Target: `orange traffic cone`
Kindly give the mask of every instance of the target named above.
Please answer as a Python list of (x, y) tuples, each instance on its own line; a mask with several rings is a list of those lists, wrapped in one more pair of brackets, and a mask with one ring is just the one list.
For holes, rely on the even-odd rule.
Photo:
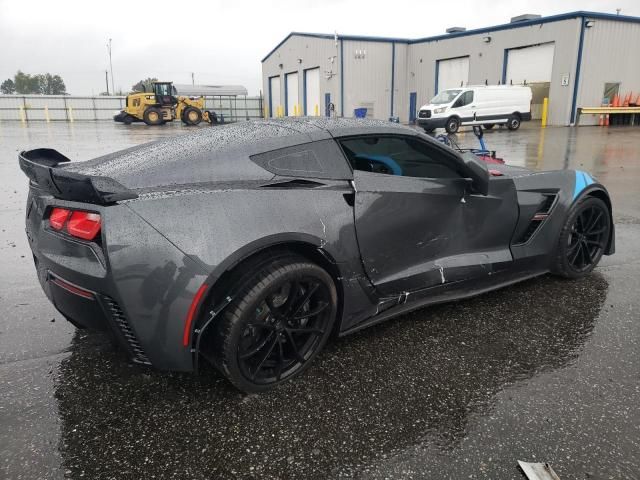
[(629, 94), (624, 98), (623, 105), (621, 106), (628, 107), (629, 105), (629, 103), (631, 98), (631, 94)]

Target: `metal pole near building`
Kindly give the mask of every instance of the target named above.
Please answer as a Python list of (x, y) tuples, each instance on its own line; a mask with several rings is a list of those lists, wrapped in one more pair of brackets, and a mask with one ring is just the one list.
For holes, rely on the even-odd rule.
[(105, 70), (105, 74), (106, 90), (107, 95), (109, 95), (109, 77), (108, 70)]
[(107, 46), (109, 57), (111, 76), (111, 80), (112, 92), (115, 96), (114, 78), (113, 74), (112, 59), (112, 47), (111, 49), (112, 40), (110, 37)]

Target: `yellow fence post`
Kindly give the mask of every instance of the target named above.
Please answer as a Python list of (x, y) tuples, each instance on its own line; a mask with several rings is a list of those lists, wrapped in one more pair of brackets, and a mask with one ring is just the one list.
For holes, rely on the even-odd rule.
[(48, 124), (50, 121), (50, 117), (48, 107), (49, 106), (45, 105), (44, 110), (45, 119)]
[(19, 106), (20, 118), (21, 122), (24, 123), (26, 122), (26, 117), (24, 109), (24, 106)]
[(314, 108), (314, 116), (319, 116), (319, 106), (317, 103)]
[(546, 96), (543, 100), (542, 112), (541, 127), (545, 128), (547, 124), (548, 106), (548, 99)]
[(74, 122), (72, 107), (68, 107), (68, 112), (69, 120), (70, 122)]

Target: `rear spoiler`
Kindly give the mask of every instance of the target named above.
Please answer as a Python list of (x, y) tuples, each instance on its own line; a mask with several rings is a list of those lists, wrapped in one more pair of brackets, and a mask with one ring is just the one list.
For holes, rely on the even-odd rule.
[(137, 198), (137, 194), (109, 177), (85, 175), (57, 168), (62, 163), (70, 162), (70, 159), (53, 149), (42, 148), (22, 152), (18, 155), (20, 167), (34, 184), (59, 199), (104, 205), (113, 203), (118, 201)]

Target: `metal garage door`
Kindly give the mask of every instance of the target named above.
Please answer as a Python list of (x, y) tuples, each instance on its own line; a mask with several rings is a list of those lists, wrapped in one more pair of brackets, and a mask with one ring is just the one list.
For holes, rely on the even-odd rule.
[(542, 115), (542, 111), (543, 99), (549, 96), (554, 54), (554, 43), (547, 43), (538, 45), (508, 50), (507, 55), (507, 64), (506, 75), (504, 79), (504, 83), (513, 85), (526, 83), (532, 89), (531, 115), (534, 120), (540, 119)]
[(449, 88), (456, 88), (462, 86), (467, 85), (468, 81), (469, 65), (469, 56), (442, 60), (437, 60), (436, 67), (438, 72), (437, 77), (436, 93)]
[(269, 77), (269, 114), (271, 117), (275, 117), (279, 116), (281, 108), (281, 101), (280, 78), (279, 76)]
[(554, 43), (547, 43), (539, 45), (508, 50), (507, 65), (507, 71), (505, 81), (506, 84), (521, 84), (525, 83), (551, 82), (554, 51)]
[(304, 114), (310, 116), (316, 116), (320, 115), (320, 69), (318, 68), (305, 70), (304, 75), (304, 81), (305, 109)]
[(286, 100), (285, 107), (287, 116), (293, 116), (297, 114), (299, 108), (298, 85), (298, 72), (290, 73), (285, 75), (285, 84)]

